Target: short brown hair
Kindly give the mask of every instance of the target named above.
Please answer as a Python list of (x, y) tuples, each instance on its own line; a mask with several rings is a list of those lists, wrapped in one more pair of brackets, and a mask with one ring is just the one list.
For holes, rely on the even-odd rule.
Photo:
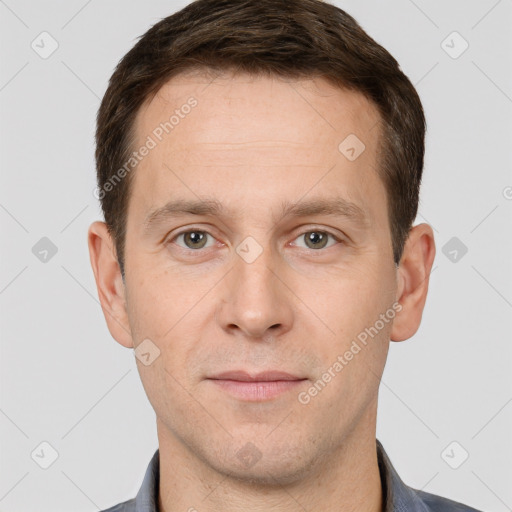
[(425, 119), (420, 99), (413, 85), (401, 70), (396, 60), (367, 34), (353, 18), (338, 7), (320, 0), (196, 0), (178, 12), (161, 20), (148, 30), (118, 64), (111, 78), (98, 112), (96, 136), (96, 161), (99, 196), (106, 224), (113, 239), (121, 272), (124, 278), (124, 254), (127, 214), (132, 172), (114, 183), (115, 174), (129, 160), (133, 150), (135, 118), (142, 104), (153, 97), (166, 82), (181, 72), (202, 69), (217, 72), (235, 70), (256, 75), (280, 76), (289, 79), (321, 77), (340, 87), (361, 92), (378, 108), (382, 120), (378, 171), (386, 189), (394, 262), (399, 264), (407, 237), (417, 213), (424, 155)]

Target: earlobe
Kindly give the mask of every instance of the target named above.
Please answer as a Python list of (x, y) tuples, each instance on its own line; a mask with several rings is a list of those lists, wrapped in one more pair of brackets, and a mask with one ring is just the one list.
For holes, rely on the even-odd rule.
[(417, 331), (421, 322), (422, 315), (427, 295), (430, 275), (435, 255), (435, 242), (432, 228), (427, 224), (423, 223), (411, 228), (397, 272), (398, 273), (397, 300), (403, 308), (395, 317), (390, 337), (391, 341), (403, 341), (413, 336)]
[(88, 229), (88, 243), (90, 260), (94, 275), (101, 307), (110, 333), (117, 342), (128, 348), (133, 348), (133, 343), (128, 318), (125, 296), (125, 286), (121, 274), (112, 239), (104, 222), (96, 221)]

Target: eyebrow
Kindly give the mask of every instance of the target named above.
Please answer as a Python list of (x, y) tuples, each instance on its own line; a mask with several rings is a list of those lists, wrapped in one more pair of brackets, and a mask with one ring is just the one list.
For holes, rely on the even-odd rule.
[[(355, 203), (341, 197), (322, 198), (298, 201), (294, 203), (287, 201), (281, 203), (280, 217), (305, 217), (319, 215), (326, 215), (345, 218), (362, 228), (369, 227), (370, 220), (365, 210)], [(156, 225), (170, 219), (186, 215), (221, 217), (234, 217), (233, 212), (229, 211), (217, 200), (208, 198), (200, 200), (189, 200), (179, 199), (170, 201), (163, 206), (153, 210), (147, 214), (143, 223), (143, 229), (146, 234)]]

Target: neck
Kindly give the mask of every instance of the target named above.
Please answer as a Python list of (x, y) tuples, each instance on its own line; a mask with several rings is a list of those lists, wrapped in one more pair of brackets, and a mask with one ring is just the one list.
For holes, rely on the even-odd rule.
[(220, 473), (194, 454), (162, 424), (157, 421), (158, 429), (160, 464), (160, 477), (158, 502), (159, 512), (237, 512), (241, 510), (275, 512), (302, 512), (306, 510), (321, 510), (325, 512), (383, 512), (382, 486), (378, 466), (375, 435), (375, 427), (367, 429), (357, 428), (347, 435), (337, 449), (325, 454), (294, 480), (284, 485), (280, 484), (272, 485), (238, 479), (232, 475)]

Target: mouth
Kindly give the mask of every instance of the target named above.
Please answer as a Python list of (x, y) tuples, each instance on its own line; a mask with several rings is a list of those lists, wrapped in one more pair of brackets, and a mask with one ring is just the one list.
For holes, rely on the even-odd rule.
[(254, 374), (245, 371), (239, 370), (217, 374), (206, 379), (212, 383), (223, 391), (240, 400), (246, 401), (259, 402), (273, 399), (300, 386), (307, 378), (296, 376), (286, 372), (278, 371), (267, 371)]

